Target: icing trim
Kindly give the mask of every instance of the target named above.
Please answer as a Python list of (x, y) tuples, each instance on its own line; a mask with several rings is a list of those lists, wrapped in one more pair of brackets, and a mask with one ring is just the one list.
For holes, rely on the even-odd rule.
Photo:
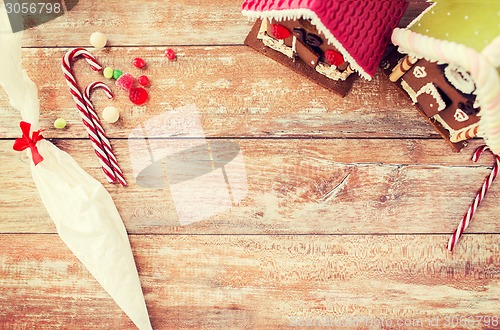
[(294, 58), (294, 52), (292, 48), (293, 47), (289, 47), (280, 40), (277, 40), (271, 37), (265, 33), (264, 35), (260, 37), (264, 45), (270, 48), (283, 54), (292, 59)]
[(362, 69), (360, 65), (354, 59), (351, 55), (325, 26), (315, 12), (309, 9), (302, 8), (302, 9), (271, 10), (265, 12), (261, 12), (246, 10), (242, 10), (242, 14), (247, 17), (253, 19), (274, 19), (278, 21), (287, 20), (306, 19), (310, 19), (312, 24), (316, 26), (317, 30), (327, 38), (328, 43), (333, 45), (344, 57), (344, 58), (359, 75), (370, 81), (372, 77)]
[(405, 80), (402, 80), (401, 83), (402, 88), (403, 88), (410, 97), (412, 101), (413, 104), (416, 104), (417, 102), (416, 92), (415, 92)]
[[(456, 66), (452, 65), (448, 65), (444, 70), (444, 74), (447, 81), (451, 84), (458, 90), (466, 94), (472, 94), (476, 87), (473, 80), (470, 76), (470, 74), (461, 67)], [(457, 75), (462, 77), (464, 79), (460, 79)], [(470, 77), (470, 80), (465, 79)]]
[(333, 80), (337, 80), (344, 81), (348, 78), (353, 71), (350, 71), (348, 67), (347, 69), (343, 71), (339, 71), (335, 65), (330, 65), (324, 62), (321, 61), (320, 60), (315, 68), (317, 72)]
[[(284, 44), (283, 40), (278, 40), (268, 35), (266, 31), (267, 31), (268, 24), (267, 19), (263, 19), (257, 38), (261, 40), (265, 46), (266, 46), (285, 55), (293, 60), (295, 59), (296, 51), (295, 47), (296, 47), (297, 38), (293, 36), (292, 46), (290, 47)], [(349, 76), (352, 72), (347, 69), (342, 72), (338, 70), (336, 66), (332, 65), (319, 61), (315, 69), (319, 73), (333, 80), (338, 80), (345, 81)]]
[(415, 24), (422, 19), (422, 17), (426, 15), (429, 11), (437, 5), (437, 2), (435, 2), (432, 0), (428, 0), (425, 2), (429, 3), (433, 3), (421, 13), (412, 21), (409, 24), (406, 28), (409, 29)]
[(461, 129), (457, 130), (452, 129), (440, 116), (438, 113), (431, 118), (438, 122), (447, 130), (449, 134), (449, 138), (450, 142), (454, 143), (458, 143), (478, 136), (478, 123), (475, 123)]
[(416, 100), (418, 100), (418, 97), (423, 94), (427, 94), (433, 97), (435, 100), (438, 106), (438, 111), (443, 111), (446, 107), (446, 105), (435, 85), (433, 83), (429, 82), (420, 89), (416, 94)]
[(392, 37), (392, 42), (399, 47), (401, 53), (408, 54), (420, 58), (424, 58), (432, 62), (445, 63), (461, 66), (470, 73), (476, 85), (475, 95), (477, 100), (481, 107), (480, 118), (480, 135), (484, 137), (486, 143), (493, 153), (499, 155), (500, 153), (500, 79), (494, 64), (500, 63), (498, 47), (500, 49), (500, 36), (493, 40), (491, 44), (484, 49), (484, 54), (466, 46), (453, 42), (442, 40), (427, 36), (405, 29), (396, 28), (393, 32)]

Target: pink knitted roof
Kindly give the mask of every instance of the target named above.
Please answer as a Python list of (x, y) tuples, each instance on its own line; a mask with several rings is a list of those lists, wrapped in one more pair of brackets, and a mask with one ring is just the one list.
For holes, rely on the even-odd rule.
[(374, 74), (388, 44), (393, 30), (397, 25), (407, 6), (406, 0), (245, 0), (242, 6), (242, 14), (253, 19), (261, 18), (281, 20), (302, 18), (310, 20), (317, 27), (318, 31), (324, 34), (328, 41), (340, 51), (351, 65), (353, 69), (359, 72), (361, 76), (370, 79)]

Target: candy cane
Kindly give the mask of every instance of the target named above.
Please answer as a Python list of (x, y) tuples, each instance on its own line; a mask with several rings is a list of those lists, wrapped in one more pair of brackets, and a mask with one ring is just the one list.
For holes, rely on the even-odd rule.
[[(481, 188), (477, 193), (473, 203), (470, 206), (467, 212), (462, 219), (454, 233), (451, 236), (448, 243), (448, 250), (452, 251), (454, 247), (457, 243), (460, 237), (465, 230), (469, 225), (469, 223), (472, 219), (476, 210), (484, 198), (489, 188), (497, 176), (500, 168), (500, 156), (494, 155), (496, 161), (493, 169), (489, 176), (485, 180)], [(485, 145), (478, 148), (475, 152), (472, 159), (476, 163), (483, 152), (490, 149)]]
[(97, 156), (101, 164), (103, 170), (109, 183), (116, 183), (116, 178), (105, 150), (97, 134), (97, 130), (92, 120), (84, 101), (83, 96), (78, 87), (75, 76), (72, 72), (71, 63), (73, 59), (82, 56), (89, 64), (94, 71), (98, 71), (102, 69), (101, 65), (100, 65), (92, 54), (83, 48), (77, 48), (67, 52), (63, 58), (61, 67), (73, 98), (80, 113), (85, 127)]
[(109, 160), (111, 167), (116, 178), (123, 186), (127, 185), (126, 181), (124, 178), (123, 173), (118, 164), (118, 162), (113, 152), (110, 142), (106, 136), (105, 132), (100, 122), (100, 120), (90, 99), (90, 95), (92, 91), (98, 88), (102, 88), (110, 99), (113, 98), (113, 94), (107, 85), (101, 82), (94, 82), (89, 85), (86, 88), (83, 96), (86, 107), (93, 123), (97, 131), (97, 134), (101, 141)]

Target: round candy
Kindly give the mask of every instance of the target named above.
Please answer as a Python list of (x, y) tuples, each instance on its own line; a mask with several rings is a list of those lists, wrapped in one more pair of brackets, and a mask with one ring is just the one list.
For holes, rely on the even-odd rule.
[(145, 103), (148, 99), (149, 96), (147, 91), (143, 88), (141, 87), (137, 87), (139, 88), (134, 88), (130, 89), (129, 94), (129, 98), (131, 102), (137, 105), (141, 105)]
[(105, 47), (107, 42), (107, 38), (103, 33), (99, 32), (94, 32), (90, 37), (90, 41), (91, 45), (97, 49), (101, 49)]
[(338, 66), (339, 66), (344, 63), (344, 59), (342, 55), (343, 54), (341, 54), (335, 50), (331, 49), (327, 50), (326, 49), (325, 56), (326, 62), (331, 65)]
[(138, 79), (139, 84), (143, 86), (147, 86), (149, 83), (149, 78), (147, 76), (143, 75), (144, 76), (140, 76)]
[(118, 120), (120, 116), (119, 111), (118, 109), (112, 106), (105, 107), (102, 113), (102, 117), (106, 122), (110, 123), (114, 123)]
[(118, 70), (114, 70), (113, 74), (113, 78), (115, 79), (119, 79), (123, 73), (122, 71)]
[(176, 58), (176, 54), (174, 50), (169, 48), (165, 52), (165, 56), (170, 60), (175, 60)]
[(57, 118), (54, 123), (54, 127), (58, 129), (62, 129), (66, 127), (67, 123), (65, 119), (61, 118)]
[(140, 69), (144, 68), (146, 66), (146, 62), (141, 58), (135, 58), (133, 61), (134, 66), (135, 66)]
[(103, 74), (105, 78), (109, 79), (113, 78), (114, 69), (110, 67), (106, 67), (103, 71)]
[(287, 39), (291, 34), (289, 30), (284, 26), (280, 24), (273, 24), (271, 28), (272, 28), (272, 35), (277, 39), (284, 40), (282, 39)]

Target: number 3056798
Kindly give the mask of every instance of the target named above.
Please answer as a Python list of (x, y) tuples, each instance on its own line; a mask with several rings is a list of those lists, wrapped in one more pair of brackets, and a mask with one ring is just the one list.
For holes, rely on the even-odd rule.
[(41, 14), (51, 14), (56, 13), (54, 14), (62, 13), (63, 9), (60, 3), (30, 2), (20, 2), (12, 3), (6, 2), (5, 7), (8, 14), (30, 14), (34, 15)]
[(499, 317), (495, 316), (464, 316), (448, 315), (443, 318), (445, 322), (444, 326), (449, 327), (456, 327), (477, 326), (496, 327), (500, 325)]

